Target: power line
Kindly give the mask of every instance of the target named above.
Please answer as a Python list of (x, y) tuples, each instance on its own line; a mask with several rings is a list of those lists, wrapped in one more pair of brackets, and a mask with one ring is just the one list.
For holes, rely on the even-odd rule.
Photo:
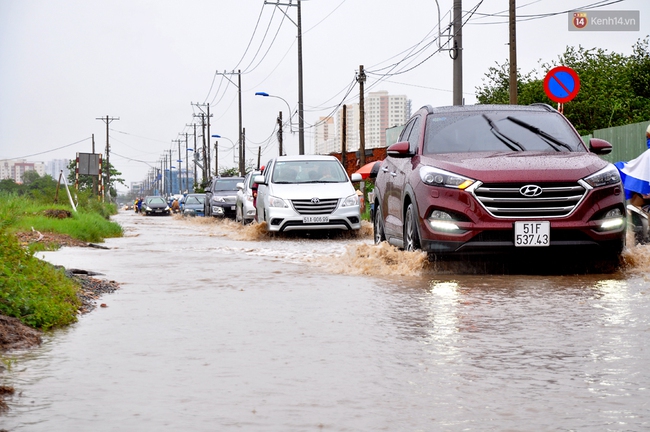
[(70, 144), (65, 145), (60, 147), (45, 151), (28, 155), (16, 157), (11, 159), (23, 159), (48, 153), (56, 151), (65, 148), (78, 144), (91, 139), (93, 137), (88, 137)]

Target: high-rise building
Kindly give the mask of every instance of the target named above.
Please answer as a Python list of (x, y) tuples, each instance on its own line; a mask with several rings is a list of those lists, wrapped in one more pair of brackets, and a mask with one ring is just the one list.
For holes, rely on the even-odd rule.
[(410, 116), (410, 103), (405, 95), (389, 95), (387, 91), (370, 92), (365, 100), (365, 147), (366, 149), (386, 146), (386, 129), (405, 124)]
[[(404, 125), (411, 116), (411, 101), (404, 95), (390, 95), (387, 91), (369, 92), (365, 100), (365, 149), (383, 147), (387, 146), (386, 130), (398, 126)], [(315, 134), (315, 154), (326, 154), (342, 151), (343, 127), (346, 131), (346, 151), (358, 151), (360, 144), (360, 136), (359, 132), (360, 122), (360, 112), (358, 103), (346, 105), (345, 114), (345, 123), (343, 117), (343, 109), (339, 109), (336, 118), (336, 134), (334, 139), (330, 138), (331, 124), (332, 118), (326, 122), (321, 118)], [(328, 139), (325, 139), (325, 131), (319, 131), (327, 126)]]
[(54, 159), (56, 160), (51, 160), (46, 163), (45, 173), (51, 176), (54, 180), (58, 180), (60, 175), (61, 171), (63, 171), (63, 175), (68, 179), (69, 173), (68, 164), (69, 166), (70, 160), (68, 159)]
[(335, 123), (333, 117), (320, 117), (315, 129), (315, 135), (314, 139), (315, 153), (320, 154), (328, 154), (336, 151), (340, 145), (337, 139), (337, 133), (335, 127)]

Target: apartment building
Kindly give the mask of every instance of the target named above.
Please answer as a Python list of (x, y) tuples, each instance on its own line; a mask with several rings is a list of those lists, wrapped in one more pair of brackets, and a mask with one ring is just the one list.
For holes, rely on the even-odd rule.
[(23, 159), (15, 159), (11, 160), (7, 159), (8, 160), (0, 160), (0, 179), (13, 179), (17, 184), (22, 184), (23, 180), (23, 174), (28, 171), (35, 170), (40, 176), (44, 176), (46, 173), (45, 165), (41, 162), (28, 162)]
[[(404, 95), (391, 95), (386, 91), (370, 92), (366, 97), (364, 102), (365, 108), (365, 149), (383, 147), (387, 146), (386, 135), (387, 129), (404, 125), (411, 116), (411, 101)], [(332, 139), (330, 134), (331, 122), (324, 123), (321, 117), (319, 126), (327, 124), (328, 139), (324, 139), (325, 133), (317, 130), (314, 143), (315, 153), (320, 154), (328, 154), (334, 152), (341, 152), (342, 146), (343, 128), (346, 132), (346, 143), (347, 151), (355, 151), (359, 150), (360, 136), (359, 132), (360, 118), (359, 103), (346, 105), (345, 110), (339, 109), (336, 116), (336, 134)]]

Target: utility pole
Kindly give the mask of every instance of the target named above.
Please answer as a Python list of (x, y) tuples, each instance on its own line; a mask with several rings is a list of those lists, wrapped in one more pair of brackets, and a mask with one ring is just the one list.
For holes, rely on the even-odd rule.
[(238, 89), (239, 111), (239, 157), (240, 155), (239, 166), (240, 174), (243, 175), (245, 168), (245, 141), (244, 134), (242, 126), (242, 114), (241, 91), (241, 73), (238, 69)]
[(283, 156), (283, 128), (282, 111), (279, 111), (279, 114), (277, 119), (278, 125), (278, 130), (277, 135), (279, 146), (279, 156)]
[[(96, 118), (96, 120), (101, 120), (105, 122), (106, 126), (106, 168), (107, 166), (106, 173), (106, 183), (108, 190), (108, 201), (111, 202), (110, 193), (110, 166), (109, 155), (110, 151), (109, 136), (109, 124), (115, 120), (119, 120), (119, 117), (109, 117), (108, 115), (104, 119), (104, 117), (100, 118)], [(106, 201), (106, 189), (104, 189), (104, 201)]]
[(463, 105), (463, 89), (462, 80), (463, 76), (462, 63), (462, 0), (454, 0), (453, 7), (453, 31), (454, 35), (452, 52), (454, 53), (453, 60), (453, 105)]
[(243, 128), (241, 136), (242, 140), (240, 145), (241, 147), (241, 156), (239, 164), (240, 166), (240, 175), (243, 176), (246, 174), (245, 159), (245, 128)]
[(509, 67), (509, 92), (510, 96), (509, 100), (510, 104), (515, 105), (518, 103), (517, 74), (517, 65), (516, 42), (516, 9), (515, 0), (509, 0), (509, 54), (510, 58)]
[[(97, 187), (98, 185), (98, 181), (97, 176), (93, 176), (93, 194), (94, 196), (98, 196), (98, 191)], [(92, 134), (92, 153), (94, 156), (95, 152), (95, 145), (94, 134)]]
[(344, 104), (342, 107), (342, 128), (341, 126), (342, 132), (341, 153), (342, 165), (347, 172), (347, 113), (347, 106)]
[(244, 161), (245, 149), (245, 145), (243, 137), (242, 118), (242, 112), (241, 89), (241, 70), (238, 70), (237, 73), (238, 79), (236, 85), (227, 75), (233, 75), (236, 73), (234, 71), (230, 73), (225, 72), (221, 73), (217, 72), (216, 74), (222, 75), (225, 78), (238, 88), (238, 100), (239, 108), (238, 107), (239, 120), (239, 171), (244, 173), (245, 167)]
[(185, 190), (189, 193), (189, 177), (188, 156), (188, 134), (186, 131), (185, 136), (185, 151), (186, 149), (185, 158), (185, 165), (186, 169), (185, 176), (185, 184), (186, 188)]
[(257, 165), (257, 166), (258, 171), (261, 165), (261, 146), (258, 146), (258, 150)]
[[(202, 145), (203, 153), (203, 183), (205, 184), (210, 181), (211, 176), (210, 167), (211, 167), (210, 152), (211, 151), (210, 146), (209, 140), (210, 134), (210, 118), (211, 116), (209, 108), (209, 104), (191, 103), (202, 111), (199, 115), (195, 114), (194, 117), (201, 117), (201, 122), (203, 137), (203, 147)], [(207, 115), (203, 110), (202, 106), (207, 106)], [(207, 128), (207, 136), (206, 133), (206, 126)], [(206, 136), (207, 138), (207, 145), (206, 142)]]
[[(276, 2), (265, 1), (264, 5), (268, 4), (276, 6), (297, 28), (298, 54), (298, 100), (299, 144), (299, 154), (304, 156), (304, 120), (303, 116), (304, 112), (303, 81), (302, 50), (302, 34), (301, 11), (301, 0), (297, 0), (295, 5), (292, 0), (289, 0), (289, 3), (281, 3), (280, 0), (276, 0)], [(297, 22), (294, 22), (279, 6), (297, 6)]]
[(172, 140), (173, 142), (177, 142), (178, 146), (178, 157), (177, 161), (179, 188), (179, 193), (182, 194), (182, 164), (181, 153), (181, 149), (180, 145), (181, 141), (180, 139), (175, 139), (177, 140)]
[(359, 89), (360, 93), (359, 100), (359, 109), (360, 111), (359, 116), (360, 120), (359, 127), (360, 140), (359, 147), (359, 167), (365, 166), (365, 119), (364, 96), (364, 86), (366, 78), (363, 65), (360, 65), (359, 70), (359, 74), (357, 78), (357, 82), (359, 83)]
[(215, 175), (217, 176), (219, 175), (218, 168), (218, 140), (215, 140)]
[(193, 150), (194, 156), (194, 188), (196, 191), (197, 177), (197, 171), (196, 167), (197, 155), (198, 154), (196, 144), (197, 144), (196, 135), (196, 125), (194, 122), (193, 126), (194, 132), (193, 131), (194, 139), (194, 148), (193, 146), (194, 152)]
[(299, 155), (305, 155), (304, 142), (304, 123), (303, 114), (304, 110), (303, 89), (303, 78), (302, 55), (302, 38), (301, 15), (301, 0), (297, 0), (297, 21), (298, 43), (298, 87), (299, 85), (298, 93), (299, 115)]

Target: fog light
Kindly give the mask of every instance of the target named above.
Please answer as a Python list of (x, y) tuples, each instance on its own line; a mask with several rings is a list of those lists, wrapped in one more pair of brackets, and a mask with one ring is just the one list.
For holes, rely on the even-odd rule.
[(224, 209), (221, 207), (213, 207), (213, 213), (220, 215), (223, 215), (224, 213)]
[(621, 209), (616, 208), (608, 211), (603, 220), (601, 221), (600, 228), (601, 231), (618, 229), (624, 225), (626, 219), (622, 215)]
[(434, 210), (428, 219), (428, 222), (431, 228), (434, 230), (449, 232), (457, 231), (460, 229), (453, 221), (453, 219), (449, 213), (439, 210)]

